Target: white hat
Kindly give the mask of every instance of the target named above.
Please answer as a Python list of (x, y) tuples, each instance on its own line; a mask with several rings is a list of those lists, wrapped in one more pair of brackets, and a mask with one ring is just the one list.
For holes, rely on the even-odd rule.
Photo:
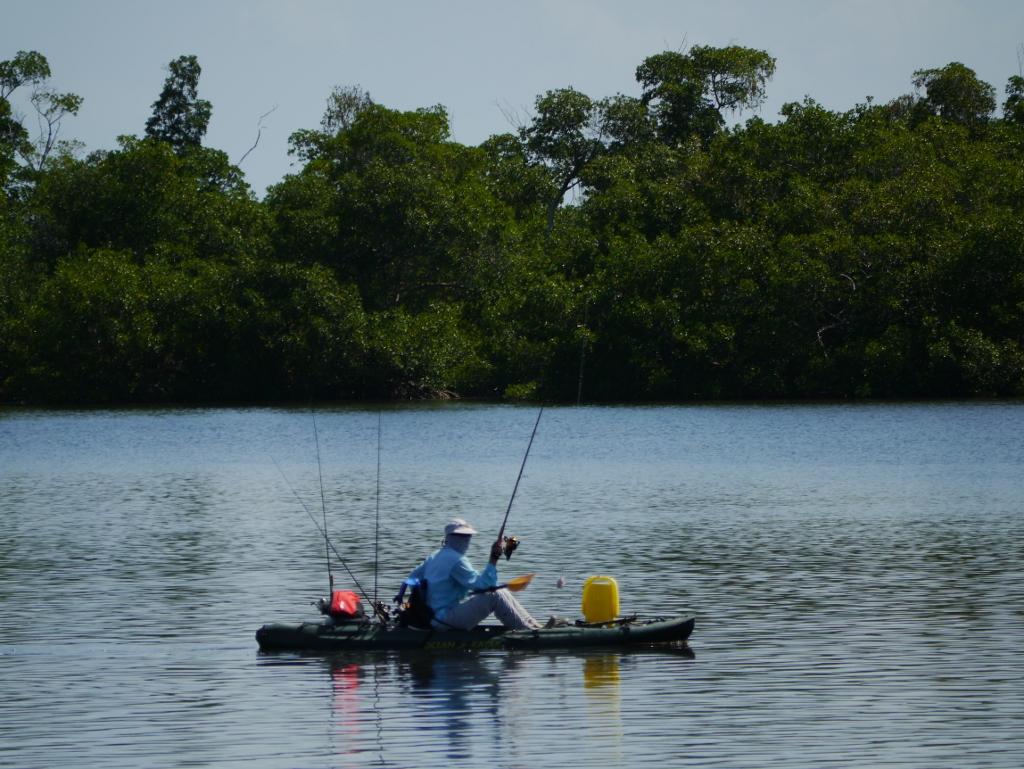
[(465, 520), (458, 518), (453, 518), (445, 526), (444, 530), (446, 535), (456, 534), (457, 535), (473, 535), (478, 533)]

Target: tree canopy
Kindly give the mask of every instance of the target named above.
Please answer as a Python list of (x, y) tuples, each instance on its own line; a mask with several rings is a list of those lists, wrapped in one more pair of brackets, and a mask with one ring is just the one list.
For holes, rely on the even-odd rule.
[(724, 124), (723, 112), (734, 112), (746, 108), (755, 109), (763, 102), (767, 81), (773, 77), (776, 63), (774, 58), (762, 51), (735, 46), (720, 48), (693, 46), (688, 53), (666, 52), (648, 58), (637, 68), (636, 78), (643, 88), (642, 102), (649, 107), (658, 126), (662, 140), (669, 143), (685, 142), (694, 133), (707, 143)]
[(200, 146), (212, 114), (211, 102), (198, 98), (198, 86), (201, 70), (196, 55), (180, 56), (168, 64), (169, 73), (160, 96), (153, 104), (153, 113), (146, 123), (146, 135), (154, 139), (168, 144), (178, 153)]
[[(47, 59), (37, 52), (20, 51), (13, 59), (0, 62), (0, 195), (10, 194), (12, 183), (28, 182), (44, 168), (54, 151), (69, 148), (59, 138), (62, 119), (67, 115), (76, 115), (82, 103), (82, 98), (72, 93), (60, 93), (49, 87), (50, 69)], [(17, 90), (26, 86), (31, 87), (30, 102), (37, 114), (39, 129), (38, 135), (34, 140), (11, 105), (10, 98)]]
[[(359, 85), (333, 88), (321, 122), (290, 137), (296, 168), (258, 201), (225, 153), (201, 145), (213, 107), (198, 97), (199, 63), (193, 55), (175, 60), (143, 137), (122, 136), (115, 147), (86, 155), (55, 138), (60, 119), (76, 113), (81, 99), (51, 89), (49, 64), (38, 52), (20, 52), (0, 68), (0, 399), (40, 402), (125, 402), (337, 398), (506, 397), (600, 401), (739, 398), (953, 397), (1024, 394), (1024, 79), (1009, 77), (1000, 117), (994, 88), (961, 63), (913, 72), (907, 94), (887, 104), (864, 103), (833, 112), (812, 99), (785, 105), (774, 122), (751, 112), (763, 104), (776, 62), (767, 52), (733, 45), (651, 55), (635, 70), (640, 93), (591, 96), (569, 86), (546, 91), (516, 128), (474, 147), (454, 142), (444, 106), (401, 111), (374, 102)], [(33, 138), (9, 103), (17, 88), (31, 89), (43, 132)]]

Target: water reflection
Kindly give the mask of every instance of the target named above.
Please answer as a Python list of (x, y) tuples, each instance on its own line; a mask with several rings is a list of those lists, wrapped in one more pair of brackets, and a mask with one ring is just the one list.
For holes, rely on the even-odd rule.
[(358, 752), (352, 746), (357, 744), (362, 728), (360, 717), (363, 707), (360, 690), (365, 674), (358, 664), (341, 662), (330, 667), (331, 688), (332, 738), (335, 744), (335, 753), (342, 755), (351, 755)]
[(397, 670), (398, 679), (408, 678), (411, 683), (411, 694), (421, 699), (430, 714), (428, 720), (443, 732), (447, 741), (447, 759), (471, 758), (473, 742), (478, 738), (498, 740), (501, 736), (499, 731), (501, 684), (505, 665), (496, 669), (477, 655), (460, 655), (452, 657), (435, 657), (431, 655), (417, 655), (411, 659), (400, 661)]
[(582, 661), (583, 692), (587, 715), (586, 721), (590, 727), (589, 732), (593, 735), (591, 749), (595, 748), (608, 759), (615, 758), (614, 764), (622, 763), (623, 755), (623, 729), (621, 709), (620, 674), (620, 655), (611, 653), (587, 655)]
[(619, 660), (617, 655), (605, 655), (584, 658), (583, 669), (584, 687), (589, 690), (607, 687), (618, 687), (620, 682), (619, 669)]
[[(331, 697), (336, 755), (343, 756), (358, 752), (353, 746), (366, 737), (365, 715), (373, 712), (377, 721), (377, 750), (383, 758), (397, 749), (402, 754), (410, 744), (430, 745), (434, 749), (443, 744), (446, 759), (470, 759), (481, 743), (500, 744), (502, 726), (515, 712), (502, 709), (516, 699), (515, 688), (503, 682), (514, 678), (518, 663), (515, 657), (487, 657), (475, 654), (439, 655), (406, 652), (352, 657), (327, 657), (325, 662), (331, 680)], [(392, 734), (384, 725), (397, 721), (404, 723), (401, 735)], [(396, 692), (404, 693), (396, 700)]]
[[(694, 652), (686, 645), (633, 650), (530, 654), (387, 652), (307, 658), (271, 655), (260, 656), (260, 665), (316, 665), (328, 673), (331, 720), (331, 750), (336, 766), (365, 765), (373, 753), (377, 765), (396, 766), (457, 760), (497, 761), (503, 765), (527, 765), (538, 746), (524, 743), (522, 736), (536, 732), (538, 722), (547, 723), (558, 743), (549, 749), (582, 756), (599, 756), (607, 766), (626, 765), (628, 736), (623, 717), (623, 679), (649, 660), (667, 673), (669, 660), (694, 660)], [(547, 682), (539, 691), (538, 680)]]

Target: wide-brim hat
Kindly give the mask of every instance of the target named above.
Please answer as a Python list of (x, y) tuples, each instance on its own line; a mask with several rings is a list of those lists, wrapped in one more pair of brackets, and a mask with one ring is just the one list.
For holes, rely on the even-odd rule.
[(453, 518), (445, 526), (444, 530), (446, 535), (454, 534), (459, 535), (473, 535), (478, 533), (465, 520), (458, 518)]

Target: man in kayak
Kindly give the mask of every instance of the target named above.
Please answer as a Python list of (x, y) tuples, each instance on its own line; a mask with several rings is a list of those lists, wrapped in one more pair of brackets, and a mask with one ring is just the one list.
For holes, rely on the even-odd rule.
[[(427, 582), (426, 602), (433, 611), (432, 625), (439, 630), (459, 629), (470, 630), (492, 613), (506, 627), (517, 630), (534, 629), (541, 627), (507, 589), (494, 589), (497, 585), (497, 563), (504, 550), (501, 540), (492, 543), (488, 565), (480, 572), (475, 571), (466, 556), (472, 535), (479, 533), (463, 519), (456, 518), (446, 523), (444, 544), (410, 573), (405, 584), (412, 584), (417, 580)], [(474, 594), (467, 599), (471, 591), (487, 591)]]

